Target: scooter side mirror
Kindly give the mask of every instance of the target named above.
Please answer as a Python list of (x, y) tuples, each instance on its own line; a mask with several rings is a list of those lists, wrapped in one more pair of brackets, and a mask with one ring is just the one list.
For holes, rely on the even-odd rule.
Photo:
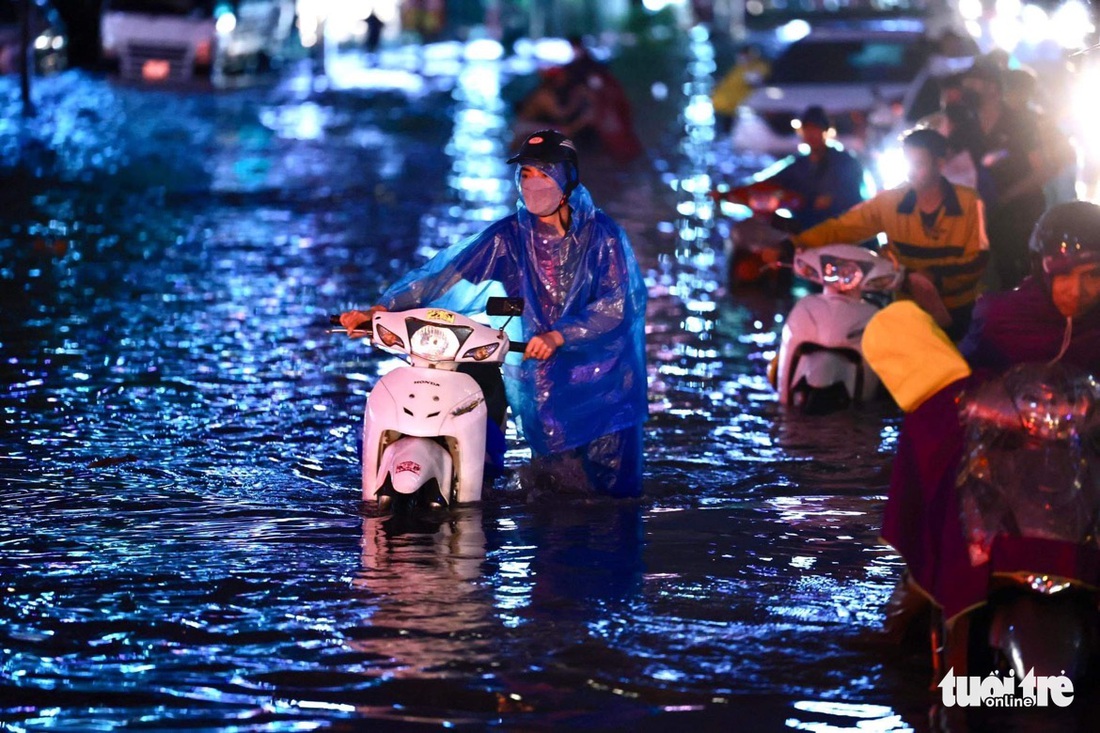
[(494, 316), (509, 316), (507, 317), (521, 316), (524, 308), (524, 298), (496, 297), (490, 297), (487, 302), (486, 311), (487, 315)]

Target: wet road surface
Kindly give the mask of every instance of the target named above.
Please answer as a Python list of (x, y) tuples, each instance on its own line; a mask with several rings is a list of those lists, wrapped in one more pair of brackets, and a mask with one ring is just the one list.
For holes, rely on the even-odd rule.
[[(532, 500), (505, 484), (478, 507), (459, 508), (448, 520), (411, 526), (371, 515), (360, 505), (355, 437), (370, 384), (393, 361), (325, 331), (326, 314), (369, 302), (408, 266), (509, 211), (516, 197), (506, 157), (509, 76), (498, 62), (449, 63), (422, 76), (393, 68), (374, 78), (350, 60), (349, 83), (318, 86), (306, 73), (289, 72), (276, 84), (225, 92), (142, 89), (75, 72), (38, 83), (39, 118), (19, 123), (17, 86), (4, 82), (0, 157), (7, 182), (0, 219), (0, 413), (0, 729), (357, 730), (368, 720), (395, 729), (498, 726), (513, 729), (927, 730), (933, 699), (923, 650), (882, 645), (873, 635), (900, 562), (876, 537), (899, 418), (883, 404), (817, 419), (780, 410), (764, 376), (788, 302), (724, 290), (705, 194), (713, 171), (738, 166), (715, 136), (705, 103), (714, 52), (700, 35), (631, 51), (641, 79), (663, 79), (669, 92), (639, 112), (648, 156), (625, 168), (586, 158), (583, 179), (631, 237), (650, 286), (649, 355), (652, 416), (647, 433), (646, 497), (638, 502)], [(1066, 730), (1047, 713), (1024, 727)]]

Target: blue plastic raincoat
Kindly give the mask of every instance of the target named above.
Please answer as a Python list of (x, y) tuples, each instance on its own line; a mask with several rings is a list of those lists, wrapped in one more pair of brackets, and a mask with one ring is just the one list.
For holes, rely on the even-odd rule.
[(519, 202), (517, 212), (496, 222), (481, 233), (449, 247), (393, 285), (382, 295), (381, 304), (392, 310), (431, 306), (447, 308), (473, 317), (483, 313), (489, 296), (505, 294), (523, 298), (522, 339), (557, 329), (565, 342), (548, 361), (528, 360), (504, 367), (509, 401), (520, 428), (536, 457), (558, 453), (587, 444), (604, 435), (641, 425), (647, 417), (647, 379), (644, 350), (645, 284), (625, 233), (610, 217), (595, 207), (587, 189), (578, 185), (571, 194), (572, 226), (563, 238), (541, 222)]

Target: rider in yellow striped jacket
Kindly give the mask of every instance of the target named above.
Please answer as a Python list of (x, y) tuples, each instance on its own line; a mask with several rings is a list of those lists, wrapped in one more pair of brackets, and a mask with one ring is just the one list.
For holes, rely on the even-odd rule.
[[(909, 295), (933, 315), (956, 342), (966, 333), (973, 304), (979, 293), (980, 280), (988, 259), (988, 247), (982, 203), (972, 188), (951, 184), (941, 173), (946, 153), (946, 141), (940, 133), (926, 128), (909, 132), (903, 143), (910, 170), (908, 184), (887, 190), (834, 218), (825, 221), (791, 238), (797, 247), (816, 247), (834, 243), (856, 243), (885, 232), (888, 240), (886, 251), (909, 271)], [(947, 310), (945, 314), (934, 297), (930, 300), (921, 293), (921, 285), (930, 282)], [(923, 274), (927, 279), (912, 276), (913, 272)]]

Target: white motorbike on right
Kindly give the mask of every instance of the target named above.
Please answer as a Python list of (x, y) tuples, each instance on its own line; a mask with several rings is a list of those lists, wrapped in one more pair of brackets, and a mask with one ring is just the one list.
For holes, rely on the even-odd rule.
[(799, 252), (794, 256), (793, 267), (796, 275), (822, 286), (824, 292), (806, 295), (794, 305), (783, 327), (774, 380), (781, 402), (809, 413), (819, 413), (871, 400), (879, 390), (880, 382), (862, 354), (861, 339), (867, 323), (881, 307), (865, 300), (864, 295), (891, 293), (904, 282), (904, 272), (888, 258), (865, 248), (846, 244), (835, 244)]

